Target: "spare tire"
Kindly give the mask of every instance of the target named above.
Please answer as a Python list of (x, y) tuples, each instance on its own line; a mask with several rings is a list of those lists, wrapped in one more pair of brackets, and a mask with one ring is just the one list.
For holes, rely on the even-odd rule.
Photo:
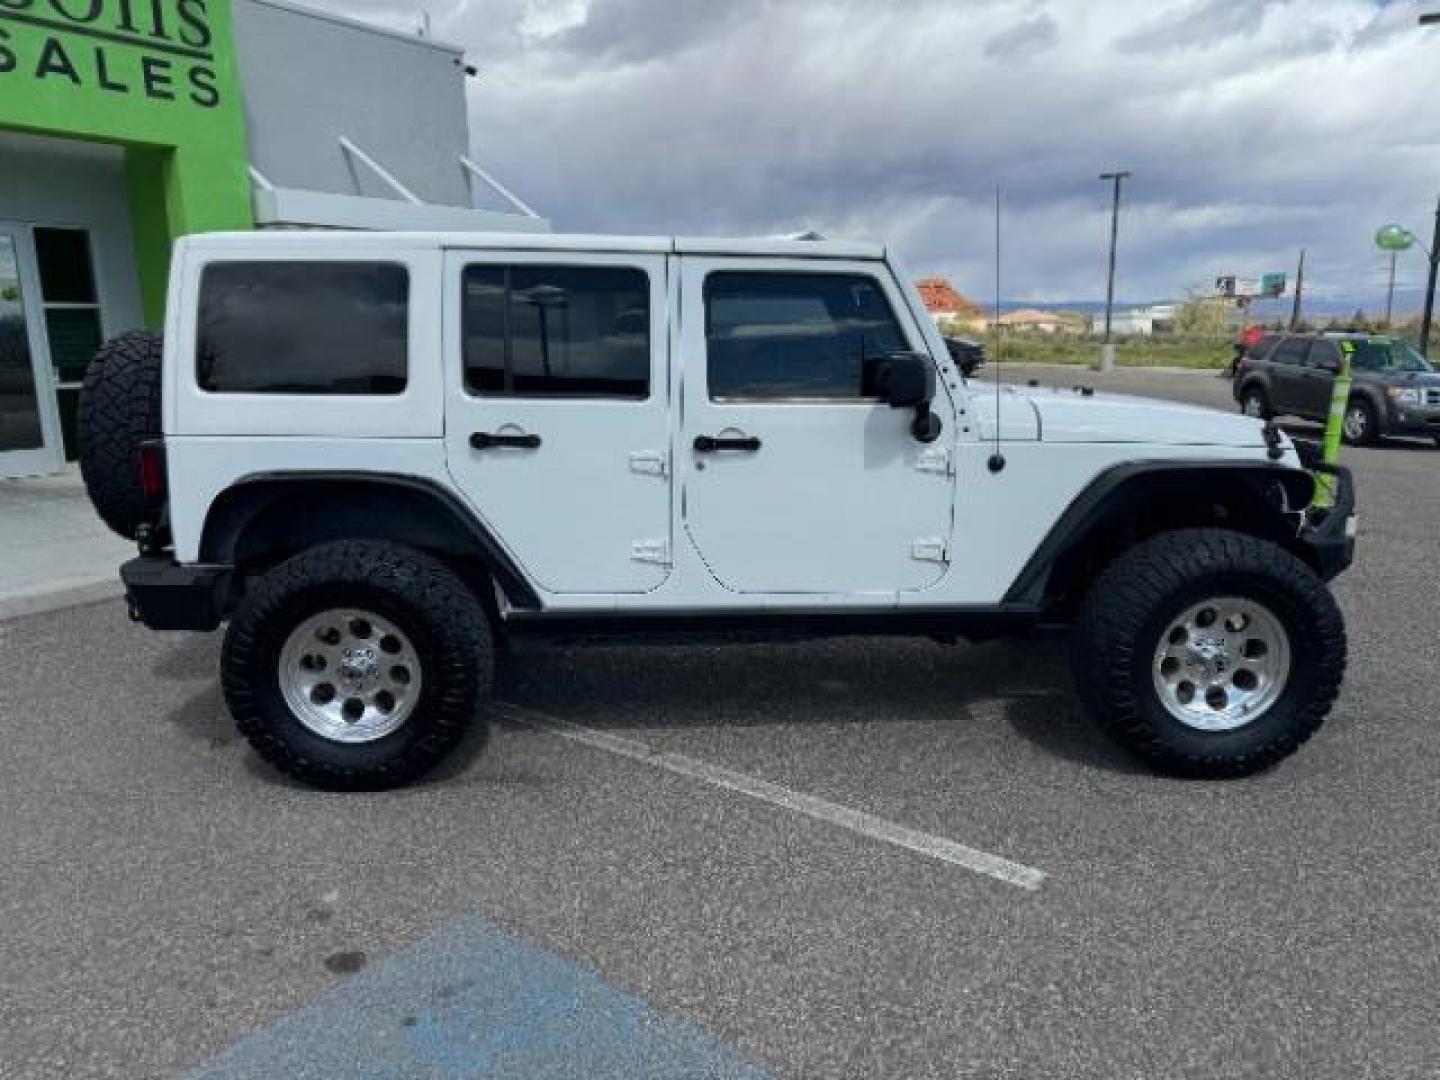
[(88, 367), (79, 400), (77, 426), (80, 470), (91, 502), (105, 523), (121, 536), (133, 540), (137, 527), (156, 518), (155, 506), (144, 496), (138, 465), (139, 449), (143, 443), (161, 438), (161, 384), (163, 340), (160, 335), (144, 331), (132, 331), (117, 336), (103, 345)]

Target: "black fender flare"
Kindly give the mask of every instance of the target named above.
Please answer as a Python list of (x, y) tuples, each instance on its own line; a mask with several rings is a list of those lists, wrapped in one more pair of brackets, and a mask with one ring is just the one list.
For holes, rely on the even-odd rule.
[[(286, 536), (255, 536), (257, 523), (277, 518), (279, 509), (293, 509), (291, 529), (309, 542), (355, 535), (406, 542), (436, 552), (476, 558), (485, 564), (509, 602), (515, 607), (537, 610), (543, 606), (536, 591), (512, 557), (470, 509), (450, 489), (432, 479), (404, 474), (334, 470), (299, 470), (248, 474), (217, 495), (206, 514), (200, 542), (200, 561), (207, 564), (234, 565)], [(361, 488), (369, 489), (369, 506), (356, 499)], [(325, 510), (338, 514), (339, 520), (324, 520)]]
[[(1264, 521), (1248, 523), (1278, 539), (1298, 536), (1299, 519), (1288, 521), (1285, 513), (1303, 510), (1314, 497), (1315, 481), (1311, 474), (1294, 466), (1228, 459), (1172, 459), (1117, 464), (1101, 472), (1074, 498), (1031, 555), (1003, 598), (1006, 603), (1043, 603), (1051, 572), (1059, 559), (1095, 534), (1096, 530), (1139, 504), (1146, 496), (1159, 495), (1181, 483), (1193, 485), (1197, 477), (1206, 485), (1241, 486), (1268, 515)], [(1283, 487), (1286, 500), (1285, 508), (1266, 502), (1263, 492), (1277, 481)]]

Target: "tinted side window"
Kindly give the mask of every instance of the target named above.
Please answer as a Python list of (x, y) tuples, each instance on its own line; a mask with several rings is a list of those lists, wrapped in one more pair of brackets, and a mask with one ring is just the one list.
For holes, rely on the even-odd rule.
[(1315, 340), (1312, 344), (1306, 359), (1306, 366), (1323, 369), (1338, 369), (1339, 361), (1339, 352), (1332, 342), (1321, 340)]
[(405, 267), (386, 263), (334, 262), (233, 262), (208, 265), (202, 273), (198, 319), (197, 380), (206, 391), (316, 395), (398, 394), (404, 390), (407, 377), (409, 276)]
[(1275, 348), (1278, 342), (1282, 340), (1280, 336), (1272, 334), (1265, 334), (1247, 351), (1250, 357), (1257, 360), (1266, 360)]
[(635, 268), (476, 264), (466, 267), (463, 276), (463, 338), (466, 389), (474, 394), (487, 395), (616, 397), (634, 399), (648, 398), (651, 361), (649, 279), (645, 272)]
[(1284, 340), (1269, 354), (1268, 360), (1274, 363), (1292, 365), (1302, 364), (1309, 345), (1309, 340), (1302, 338), (1291, 337)]
[(909, 348), (887, 299), (876, 280), (864, 275), (722, 272), (709, 275), (705, 288), (708, 383), (711, 399), (750, 400), (807, 398), (833, 400), (874, 398), (877, 369), (886, 357)]

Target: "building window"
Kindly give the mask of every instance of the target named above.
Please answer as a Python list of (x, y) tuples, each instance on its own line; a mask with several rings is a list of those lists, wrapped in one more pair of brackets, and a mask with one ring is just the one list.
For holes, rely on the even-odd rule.
[(835, 273), (719, 272), (708, 276), (705, 288), (708, 387), (712, 400), (862, 400), (878, 398), (874, 383), (882, 361), (909, 346), (880, 285), (869, 276)]
[(486, 396), (648, 398), (651, 368), (649, 278), (643, 270), (625, 267), (474, 264), (466, 267), (463, 276), (463, 335), (466, 390)]
[(406, 267), (389, 263), (353, 262), (217, 262), (204, 268), (201, 280), (198, 326), (197, 382), (205, 391), (305, 395), (395, 395), (403, 392), (407, 379), (409, 277)]
[(61, 389), (77, 389), (83, 381), (89, 363), (102, 344), (103, 333), (88, 233), (82, 230), (36, 226), (33, 233), (40, 280), (43, 315), (52, 365), (55, 369), (57, 386)]

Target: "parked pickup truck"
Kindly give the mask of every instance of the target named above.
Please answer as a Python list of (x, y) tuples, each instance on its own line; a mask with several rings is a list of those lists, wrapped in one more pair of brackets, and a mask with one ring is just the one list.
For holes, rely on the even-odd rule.
[(1320, 726), (1339, 690), (1347, 651), (1341, 615), (1325, 583), (1351, 562), (1354, 528), (1350, 475), (1337, 469), (1333, 508), (1311, 508), (1316, 481), (1289, 438), (1256, 418), (1098, 393), (970, 386), (886, 248), (860, 243), (530, 235), (266, 233), (190, 237), (176, 245), (164, 335), (127, 334), (104, 347), (87, 375), (80, 424), (83, 475), (99, 513), (140, 549), (120, 570), (133, 616), (156, 630), (226, 631), (220, 672), (228, 708), (260, 756), (306, 783), (339, 789), (401, 785), (436, 765), (486, 713), (498, 643), (524, 634), (587, 640), (865, 634), (981, 639), (1051, 623), (1072, 627), (1075, 689), (1098, 723), (1157, 769), (1184, 776), (1237, 777), (1286, 757)]

